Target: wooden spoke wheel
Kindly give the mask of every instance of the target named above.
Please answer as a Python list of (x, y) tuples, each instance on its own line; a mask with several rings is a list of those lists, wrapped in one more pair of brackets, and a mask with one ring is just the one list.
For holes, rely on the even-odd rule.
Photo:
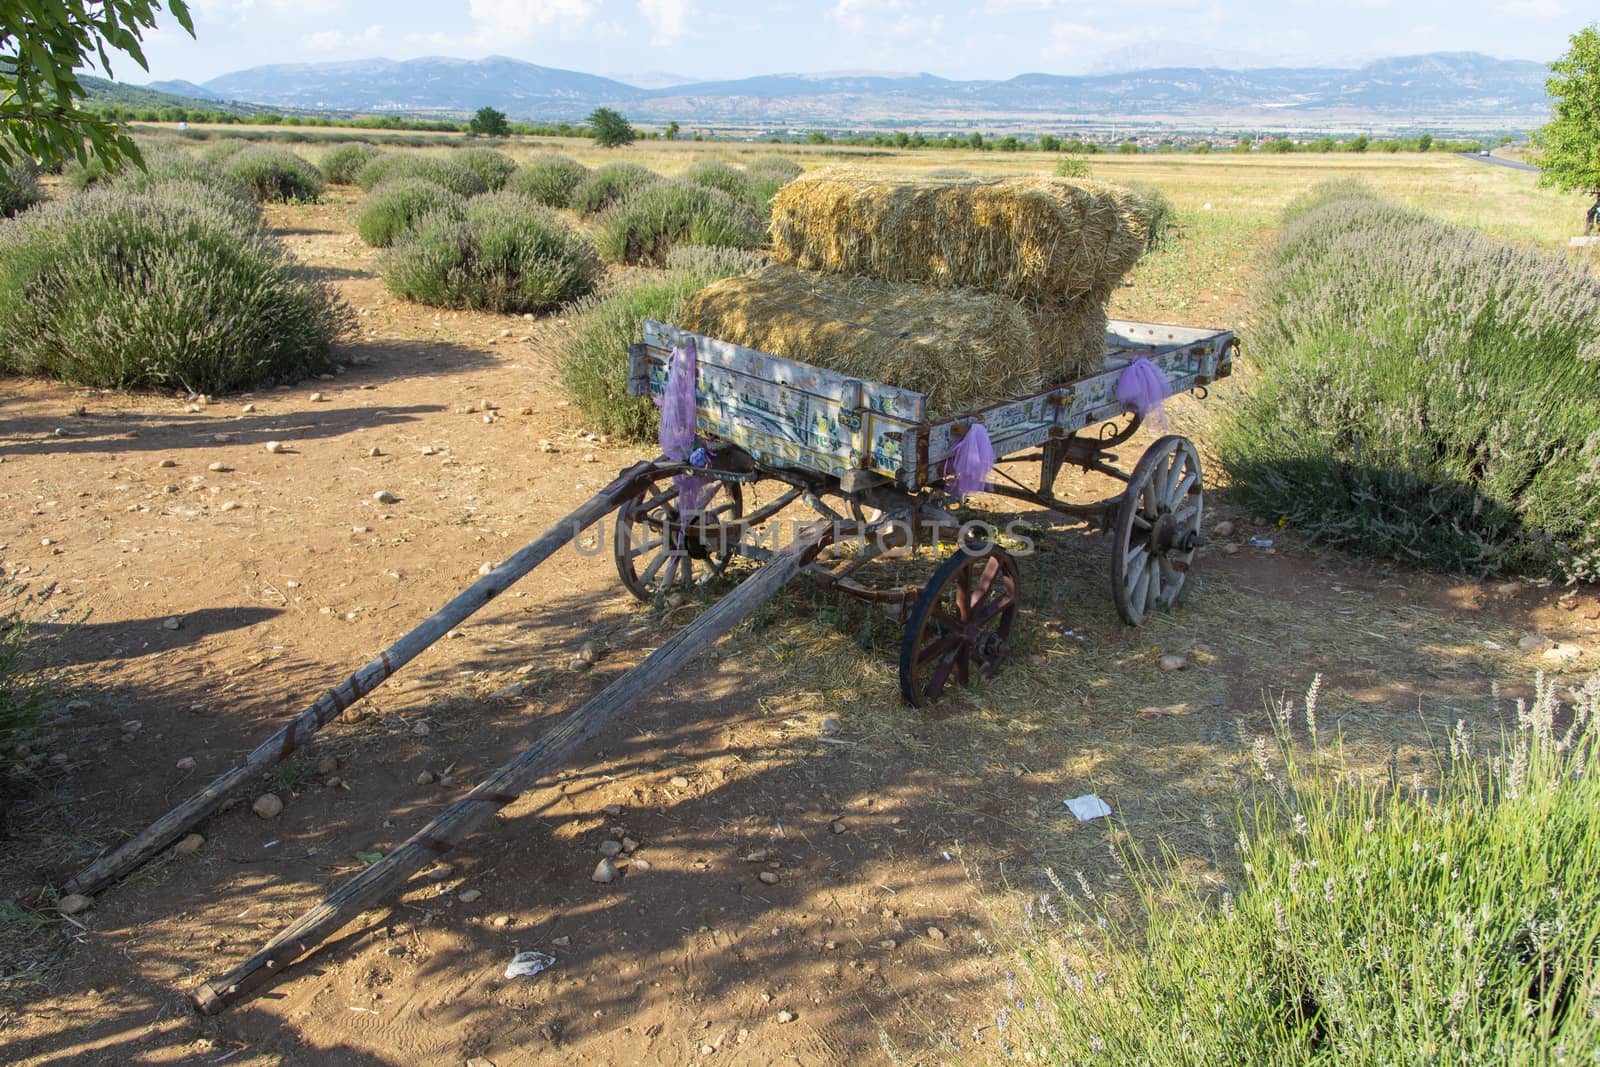
[(1180, 435), (1167, 435), (1154, 442), (1136, 464), (1119, 507), (1114, 532), (1111, 575), (1112, 591), (1118, 612), (1128, 625), (1139, 625), (1151, 610), (1171, 608), (1181, 598), (1199, 541), (1204, 497), (1201, 463), (1193, 443)]
[(743, 516), (743, 493), (737, 482), (708, 479), (698, 492), (697, 508), (683, 512), (682, 490), (676, 477), (668, 472), (655, 476), (636, 496), (624, 502), (617, 511), (614, 538), (614, 557), (621, 582), (637, 598), (644, 601), (675, 591), (688, 593), (698, 584), (724, 570), (735, 551), (741, 531), (738, 521)]
[(1006, 658), (1020, 600), (1019, 576), (1014, 559), (1006, 551), (986, 544), (968, 544), (940, 565), (917, 601), (908, 620), (901, 645), (900, 682), (904, 700), (917, 708), (935, 703), (952, 683), (966, 687), (977, 677), (994, 677)]

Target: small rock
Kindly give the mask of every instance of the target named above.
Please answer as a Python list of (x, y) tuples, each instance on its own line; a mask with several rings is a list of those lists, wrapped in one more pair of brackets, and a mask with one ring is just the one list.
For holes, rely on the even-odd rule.
[(374, 501), (383, 504), (393, 504), (398, 502), (399, 498), (392, 492), (388, 490), (378, 490), (373, 495)]
[(582, 458), (582, 462), (587, 463), (593, 463), (597, 462), (597, 457), (592, 453), (585, 453)]
[(418, 722), (412, 726), (412, 732), (414, 736), (423, 737), (428, 736), (431, 732), (431, 728), (426, 722)]
[(176, 854), (183, 855), (191, 855), (197, 852), (205, 843), (203, 836), (197, 833), (190, 833), (183, 838), (173, 847)]
[(433, 446), (424, 446), (419, 450), (421, 455), (426, 456), (432, 456), (437, 454), (437, 450)]
[(229, 444), (234, 443), (236, 437), (232, 434), (222, 433), (212, 435), (213, 442), (219, 444)]
[(622, 814), (623, 809), (621, 805), (615, 804), (608, 804), (602, 807), (602, 811), (605, 815), (614, 817)]
[(649, 871), (652, 865), (648, 860), (641, 858), (631, 860), (631, 869), (639, 872)]
[(193, 757), (187, 756), (178, 760), (175, 765), (178, 770), (187, 772), (195, 769), (197, 765), (197, 761)]
[(416, 784), (424, 786), (434, 784), (436, 778), (433, 772), (425, 770), (418, 774), (415, 780)]
[(358, 525), (353, 527), (352, 528), (352, 532), (358, 534), (371, 533), (371, 527), (364, 525)]
[(55, 765), (65, 765), (69, 760), (68, 754), (63, 753), (56, 753), (51, 756), (49, 762)]
[(457, 898), (464, 903), (472, 903), (480, 899), (482, 895), (481, 890), (474, 888), (462, 891)]
[(318, 775), (325, 777), (334, 773), (338, 770), (339, 762), (335, 757), (329, 756), (321, 758), (316, 765), (315, 770)]
[(623, 847), (621, 843), (615, 840), (608, 839), (602, 842), (599, 846), (598, 851), (604, 856), (610, 858), (616, 857), (623, 851)]
[(571, 943), (571, 937), (567, 935), (562, 935), (564, 936), (553, 939), (552, 944), (558, 947), (569, 947)]
[(279, 454), (284, 452), (286, 447), (282, 442), (276, 441), (267, 441), (264, 447), (267, 452), (273, 454)]
[(599, 660), (599, 653), (597, 645), (592, 641), (586, 641), (581, 647), (578, 654), (578, 659), (591, 666)]
[(1221, 550), (1224, 555), (1232, 556), (1237, 554), (1240, 550), (1240, 545), (1230, 542), (1222, 545)]
[(763, 883), (769, 885), (775, 885), (779, 883), (780, 879), (780, 875), (772, 871), (763, 871), (758, 874), (758, 879)]
[(1160, 669), (1167, 672), (1173, 672), (1185, 669), (1187, 665), (1186, 659), (1182, 656), (1171, 654), (1161, 656), (1159, 663)]
[(678, 789), (684, 789), (689, 786), (689, 782), (686, 777), (679, 775), (669, 779), (669, 786)]
[(253, 413), (257, 410), (253, 403), (247, 403), (241, 408), (241, 412), (247, 414)]
[(847, 823), (842, 819), (835, 819), (830, 824), (830, 829), (833, 834), (837, 835), (845, 833), (847, 829)]
[(600, 860), (591, 876), (592, 881), (603, 884), (609, 883), (615, 880), (619, 872), (616, 866), (608, 856)]
[(327, 399), (322, 392), (315, 392), (310, 395), (309, 400), (314, 403), (323, 402)]
[(1496, 592), (1499, 596), (1509, 598), (1519, 596), (1524, 588), (1522, 583), (1513, 581), (1499, 584), (1496, 588)]
[(465, 1067), (497, 1067), (493, 1062), (483, 1057), (471, 1057), (465, 1061)]
[(937, 941), (943, 941), (946, 937), (945, 931), (936, 926), (929, 926), (926, 931), (927, 936), (931, 939)]
[(893, 950), (897, 947), (897, 943), (892, 939), (884, 939), (877, 942), (877, 947), (884, 950), (889, 951)]
[(162, 628), (169, 631), (175, 631), (181, 629), (182, 625), (182, 620), (178, 617), (170, 617), (162, 622)]
[(841, 732), (842, 728), (842, 723), (838, 718), (829, 716), (823, 719), (820, 725), (821, 733), (825, 735), (835, 735)]
[(1230, 521), (1225, 520), (1216, 524), (1213, 528), (1213, 533), (1216, 537), (1225, 538), (1230, 537), (1234, 534), (1235, 528), (1234, 523)]
[(1544, 651), (1554, 648), (1557, 644), (1554, 639), (1542, 634), (1530, 634), (1521, 638), (1518, 643), (1519, 648), (1530, 651)]
[(429, 879), (435, 881), (443, 881), (453, 876), (454, 872), (454, 868), (451, 864), (445, 863), (440, 863), (426, 872), (425, 876)]
[(271, 819), (276, 817), (283, 811), (284, 805), (282, 800), (273, 793), (266, 793), (256, 799), (252, 806), (252, 811), (259, 817), (266, 819)]
[(158, 462), (158, 467), (164, 469), (169, 469), (177, 467), (177, 462), (171, 458), (164, 458)]
[(478, 573), (481, 576), (487, 576), (495, 569), (496, 563), (486, 561), (479, 566)]
[(60, 898), (57, 905), (58, 911), (66, 915), (72, 915), (80, 913), (91, 907), (94, 903), (91, 897), (79, 894), (69, 894)]
[(383, 456), (383, 453), (379, 447), (373, 447), (368, 450), (367, 454), (369, 458), (375, 458)]
[(770, 853), (764, 849), (760, 849), (747, 854), (744, 858), (745, 862), (754, 863), (762, 863), (768, 860)]
[[(479, 411), (486, 412), (490, 412), (498, 410), (498, 405), (491, 401), (486, 399), (479, 399), (477, 406)], [(510, 335), (508, 330), (501, 335), (504, 336)]]
[(776, 1020), (779, 1024), (786, 1024), (794, 1021), (797, 1017), (795, 1013), (787, 1010), (783, 1010), (777, 1013)]
[(558, 451), (555, 445), (549, 440), (541, 440), (539, 443), (540, 451), (544, 453), (553, 453)]
[(502, 914), (494, 917), (491, 922), (491, 925), (496, 928), (504, 928), (510, 925), (511, 921), (510, 916)]
[(224, 463), (217, 461), (208, 465), (208, 470), (215, 473), (227, 472), (228, 468)]
[(630, 837), (624, 836), (621, 842), (622, 850), (630, 854), (636, 851), (639, 847), (639, 843)]

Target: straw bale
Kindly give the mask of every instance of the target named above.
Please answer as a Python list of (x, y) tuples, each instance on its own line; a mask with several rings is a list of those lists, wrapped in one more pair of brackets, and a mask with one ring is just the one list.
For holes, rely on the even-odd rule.
[(837, 274), (862, 274), (893, 281), (990, 291), (1020, 298), (1060, 300), (1096, 291), (1108, 292), (1144, 252), (1147, 220), (1145, 203), (1131, 191), (1103, 183), (1047, 177), (986, 178), (901, 178), (863, 169), (832, 167), (804, 174), (780, 190), (773, 202), (771, 231), (776, 260), (793, 266)]
[[(798, 360), (856, 377), (918, 391), (928, 396), (930, 415), (947, 415), (1039, 392), (1082, 371), (1066, 374), (1062, 356), (1042, 350), (1031, 319), (1036, 318), (1056, 336), (1081, 347), (1092, 333), (1096, 368), (1104, 351), (1104, 312), (1094, 300), (1030, 311), (1014, 299), (966, 290), (939, 290), (870, 278), (827, 275), (774, 265), (756, 272), (716, 282), (690, 300), (679, 322), (688, 330), (761, 351)], [(1085, 363), (1080, 353), (1073, 366)]]

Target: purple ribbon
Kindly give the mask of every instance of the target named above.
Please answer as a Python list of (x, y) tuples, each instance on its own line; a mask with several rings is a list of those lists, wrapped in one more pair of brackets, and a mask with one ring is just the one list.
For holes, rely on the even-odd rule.
[(1133, 408), (1142, 420), (1151, 421), (1156, 428), (1165, 430), (1169, 424), (1164, 408), (1164, 402), (1170, 395), (1170, 385), (1165, 376), (1148, 358), (1141, 356), (1134, 360), (1119, 376), (1116, 388), (1116, 398), (1123, 406)]
[(958, 498), (989, 489), (989, 477), (996, 463), (997, 458), (986, 430), (982, 423), (974, 422), (949, 456), (945, 463), (946, 492)]

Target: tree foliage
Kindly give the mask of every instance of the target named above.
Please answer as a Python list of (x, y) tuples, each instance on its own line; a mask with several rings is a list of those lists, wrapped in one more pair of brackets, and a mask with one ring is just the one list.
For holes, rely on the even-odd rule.
[(592, 112), (587, 121), (592, 131), (594, 140), (599, 146), (608, 148), (631, 144), (636, 138), (636, 132), (622, 115), (613, 109), (602, 107)]
[(1553, 119), (1534, 133), (1534, 142), (1539, 150), (1537, 162), (1541, 170), (1541, 184), (1555, 186), (1563, 190), (1576, 190), (1594, 196), (1600, 204), (1600, 29), (1593, 24), (1571, 38), (1568, 52), (1551, 64), (1551, 75), (1545, 84), (1553, 106)]
[[(164, 9), (161, 0), (0, 0), (0, 163), (15, 163), (19, 154), (51, 163), (73, 157), (84, 164), (92, 154), (109, 166), (140, 158), (137, 148), (118, 123), (86, 107), (88, 91), (74, 72), (95, 62), (109, 76), (113, 75), (110, 54), (118, 51), (149, 70), (141, 45), (143, 33), (155, 27), (157, 15)], [(165, 0), (165, 9), (193, 37), (192, 20), (185, 0)]]
[(469, 123), (469, 132), (477, 135), (501, 137), (509, 135), (510, 128), (506, 114), (492, 107), (485, 106), (478, 109)]

